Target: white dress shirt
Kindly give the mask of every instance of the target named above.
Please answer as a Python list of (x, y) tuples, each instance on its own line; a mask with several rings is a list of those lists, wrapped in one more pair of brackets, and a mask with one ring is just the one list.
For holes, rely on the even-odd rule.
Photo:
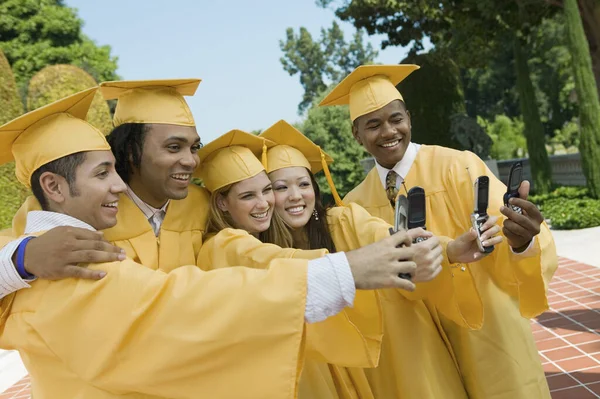
[[(344, 253), (331, 254), (308, 262), (307, 283), (307, 296), (305, 308), (305, 320), (309, 323), (319, 322), (338, 313), (347, 306), (352, 306), (356, 292), (354, 280), (347, 258)], [(73, 217), (63, 214), (45, 211), (32, 211), (28, 213), (25, 234), (31, 234), (42, 231), (46, 231), (59, 226), (71, 226), (96, 231), (93, 227)], [(31, 287), (20, 278), (12, 261), (12, 255), (23, 238), (10, 243), (0, 251), (0, 298), (23, 288)]]
[(159, 209), (153, 207), (145, 202), (137, 196), (131, 188), (128, 185), (125, 193), (134, 203), (142, 212), (151, 225), (156, 236), (158, 237), (161, 227), (165, 217), (167, 208), (169, 204), (170, 200), (169, 200)]

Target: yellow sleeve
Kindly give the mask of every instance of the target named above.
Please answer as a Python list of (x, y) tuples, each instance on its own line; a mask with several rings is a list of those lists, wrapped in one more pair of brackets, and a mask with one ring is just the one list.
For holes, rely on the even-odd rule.
[[(514, 254), (505, 239), (503, 243), (497, 246), (492, 254), (471, 267), (483, 268), (488, 271), (496, 284), (503, 290), (519, 300), (520, 313), (523, 317), (532, 318), (542, 313), (549, 308), (546, 294), (549, 282), (558, 266), (558, 260), (554, 241), (547, 225), (543, 222), (540, 234), (536, 236), (533, 246), (524, 254)], [(506, 218), (500, 213), (500, 209), (503, 205), (503, 196), (506, 191), (506, 186), (495, 177), (480, 158), (469, 152), (465, 152), (461, 162), (449, 171), (447, 185), (454, 209), (462, 215), (464, 231), (471, 227), (469, 215), (472, 211), (474, 198), (473, 183), (464, 169), (468, 166), (472, 180), (484, 174), (490, 178), (488, 214), (500, 217), (497, 223), (501, 226)]]
[(84, 280), (36, 281), (33, 288), (18, 293), (0, 340), (3, 347), (18, 349), (36, 368), (59, 364), (65, 366), (65, 371), (100, 389), (124, 396), (135, 392), (152, 396), (190, 398), (208, 397), (254, 397), (293, 398), (302, 363), (307, 264), (304, 260), (273, 261), (268, 271), (234, 268), (204, 272), (193, 266), (183, 266), (167, 274), (149, 269), (130, 260), (89, 266), (107, 271), (107, 277), (97, 282)]
[(271, 260), (280, 258), (315, 259), (323, 256), (329, 252), (324, 249), (304, 251), (291, 248), (282, 248), (276, 245), (262, 242), (244, 230), (227, 228), (207, 240), (203, 245), (199, 252), (197, 264), (202, 270), (208, 270), (236, 266), (242, 266), (259, 269), (265, 269)]
[[(308, 325), (306, 335), (306, 352), (309, 359), (350, 367), (375, 367), (378, 362), (383, 331), (381, 311), (378, 294), (374, 291), (357, 292), (353, 308), (347, 308), (338, 314), (321, 322)], [(224, 229), (206, 241), (200, 251), (198, 259), (198, 266), (206, 270), (236, 266), (245, 266), (253, 268), (264, 269), (269, 267), (269, 262), (274, 259), (304, 259), (317, 259), (328, 253), (327, 249), (311, 250), (301, 250), (281, 247), (271, 244), (265, 244), (244, 230)]]
[[(418, 283), (416, 291), (397, 290), (402, 295), (409, 300), (426, 300), (435, 305), (442, 314), (461, 326), (472, 329), (480, 329), (483, 323), (483, 308), (479, 294), (475, 286), (475, 282), (468, 269), (457, 273), (455, 265), (449, 265), (446, 253), (446, 249), (450, 239), (439, 235), (443, 251), (444, 260), (442, 264), (442, 271), (434, 280), (424, 283)], [(351, 250), (370, 244), (388, 236), (390, 225), (381, 219), (371, 216), (366, 210), (356, 203), (352, 203), (344, 208), (334, 208), (328, 218), (330, 229), (334, 238), (335, 244), (338, 250)]]

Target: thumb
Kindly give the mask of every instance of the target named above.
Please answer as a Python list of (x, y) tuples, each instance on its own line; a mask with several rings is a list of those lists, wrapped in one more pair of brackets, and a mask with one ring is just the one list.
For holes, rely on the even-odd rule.
[(472, 227), (471, 229), (460, 236), (459, 235), (458, 240), (459, 242), (469, 244), (477, 239), (477, 233)]
[(526, 200), (528, 197), (528, 196), (530, 189), (530, 182), (526, 180), (524, 180), (519, 187), (518, 191), (519, 193), (519, 197), (522, 199)]

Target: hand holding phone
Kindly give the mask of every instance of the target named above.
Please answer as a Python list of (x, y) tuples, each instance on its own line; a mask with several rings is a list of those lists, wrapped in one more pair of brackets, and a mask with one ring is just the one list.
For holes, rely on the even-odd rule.
[(511, 167), (508, 180), (507, 187), (507, 192), (504, 194), (503, 201), (506, 207), (522, 215), (522, 210), (520, 207), (512, 205), (508, 202), (512, 198), (519, 198), (519, 188), (522, 182), (523, 169), (522, 164), (520, 161), (514, 163)]
[(482, 227), (489, 218), (487, 212), (489, 196), (489, 178), (486, 176), (481, 176), (476, 179), (474, 186), (475, 200), (474, 212), (471, 216), (472, 225), (477, 233), (477, 242), (480, 252), (485, 253), (490, 253), (494, 250), (494, 246), (490, 246), (484, 247), (482, 243), (481, 236), (483, 234)]

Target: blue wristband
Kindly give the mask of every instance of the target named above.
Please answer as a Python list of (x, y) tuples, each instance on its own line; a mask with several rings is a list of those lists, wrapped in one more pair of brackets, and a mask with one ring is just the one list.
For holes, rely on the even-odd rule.
[(25, 249), (28, 242), (35, 237), (30, 236), (23, 239), (17, 248), (17, 254), (16, 265), (17, 271), (21, 278), (25, 280), (32, 280), (36, 278), (36, 276), (27, 272), (25, 269), (24, 263)]

